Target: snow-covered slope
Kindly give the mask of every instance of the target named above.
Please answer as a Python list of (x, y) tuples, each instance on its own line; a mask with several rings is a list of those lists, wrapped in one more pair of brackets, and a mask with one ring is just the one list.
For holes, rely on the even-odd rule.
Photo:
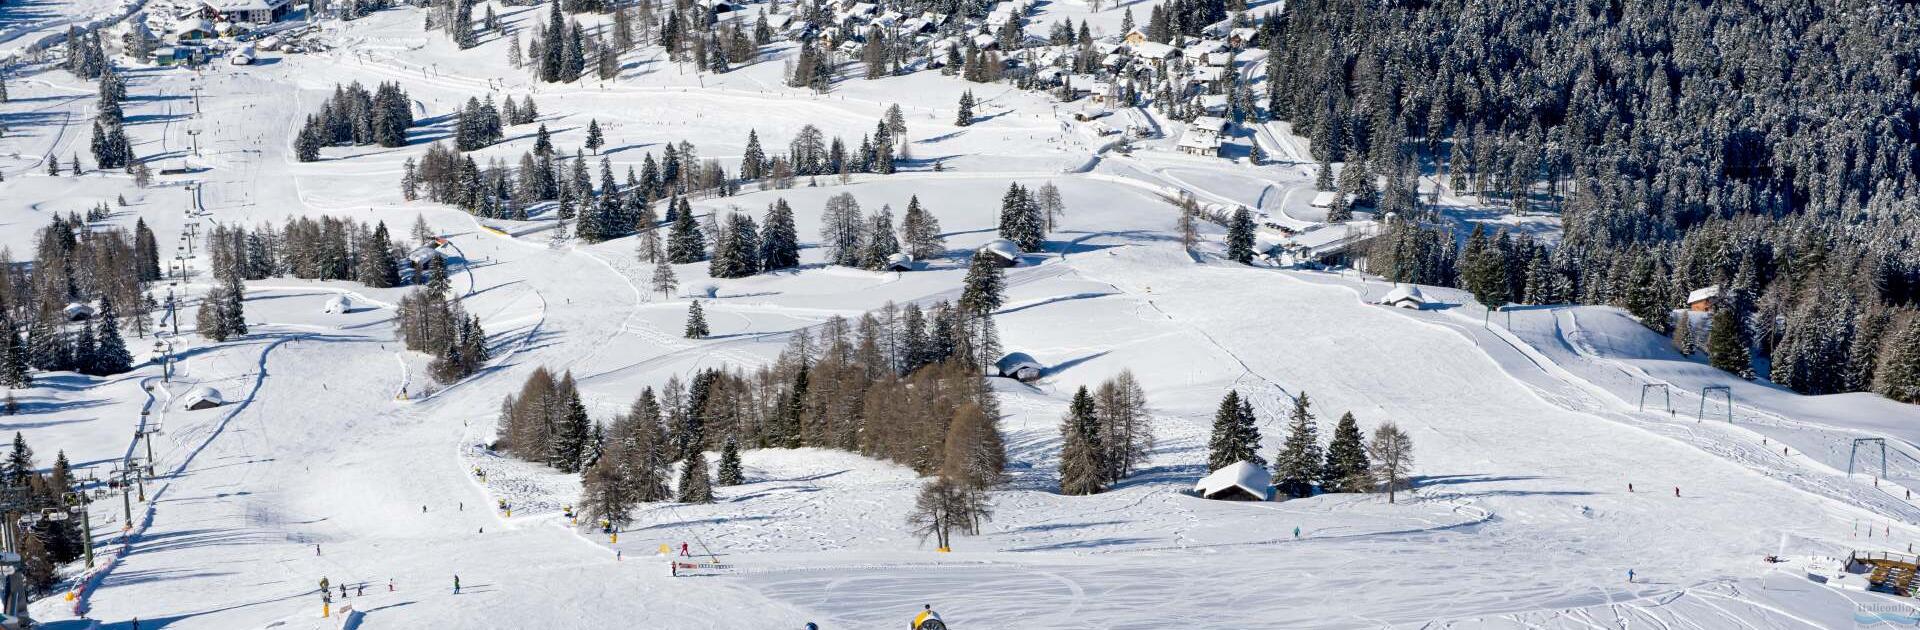
[[(20, 394), (30, 413), (4, 420), (45, 455), (61, 448), (101, 476), (128, 451), (151, 385), (159, 471), (114, 564), (75, 602), (47, 597), (34, 612), (82, 628), (77, 616), (171, 628), (338, 627), (318, 614), (317, 580), (367, 585), (351, 602), (365, 628), (632, 627), (884, 627), (932, 602), (955, 628), (1476, 626), (1480, 627), (1831, 627), (1848, 623), (1857, 603), (1903, 606), (1887, 598), (1814, 585), (1760, 561), (1768, 553), (1800, 557), (1903, 547), (1920, 516), (1904, 498), (1840, 474), (1835, 448), (1854, 434), (1888, 434), (1911, 453), (1911, 409), (1871, 398), (1813, 399), (1736, 381), (1734, 426), (1685, 418), (1702, 386), (1725, 380), (1608, 309), (1571, 308), (1495, 314), (1492, 328), (1455, 292), (1427, 290), (1455, 307), (1413, 312), (1369, 304), (1389, 287), (1330, 275), (1196, 261), (1180, 245), (1167, 195), (1190, 194), (1210, 206), (1241, 204), (1305, 223), (1313, 173), (1297, 165), (1248, 166), (1145, 148), (1121, 157), (1055, 114), (1049, 97), (923, 73), (874, 81), (848, 80), (821, 96), (782, 87), (780, 53), (726, 75), (693, 74), (648, 53), (617, 82), (535, 86), (505, 63), (500, 39), (462, 53), (401, 8), (325, 29), (331, 53), (266, 56), (256, 67), (131, 71), (128, 116), (139, 153), (195, 169), (140, 190), (121, 174), (47, 177), (44, 160), (84, 153), (93, 89), (59, 71), (35, 72), (15, 83), (0, 144), (0, 242), (24, 259), (48, 217), (126, 196), (111, 225), (145, 218), (168, 248), (189, 222), (247, 224), (322, 213), (405, 226), (422, 214), (465, 260), (455, 286), (489, 333), (496, 364), (451, 388), (429, 386), (419, 357), (402, 353), (390, 321), (400, 292), (280, 279), (252, 283), (247, 306), (253, 334), (223, 343), (170, 336), (183, 360), (169, 383), (154, 365), (102, 381), (60, 374)], [(901, 275), (828, 267), (811, 247), (801, 271), (710, 281), (702, 264), (677, 268), (683, 286), (714, 289), (706, 304), (714, 338), (693, 342), (678, 335), (688, 299), (650, 294), (631, 238), (551, 249), (542, 220), (496, 234), (462, 212), (399, 197), (400, 165), (446, 131), (449, 111), (470, 97), (532, 94), (559, 146), (570, 151), (599, 120), (615, 170), (682, 139), (731, 165), (754, 128), (767, 146), (781, 147), (805, 124), (857, 139), (896, 101), (906, 110), (915, 164), (903, 173), (696, 201), (701, 212), (790, 202), (809, 241), (826, 197), (846, 191), (870, 209), (918, 198), (938, 216), (956, 253), (991, 240), (1008, 183), (1056, 183), (1070, 207), (1044, 253), (1008, 273), (1008, 302), (997, 316), (1004, 344), (1052, 367), (1037, 384), (999, 383), (1013, 475), (985, 532), (944, 555), (912, 538), (903, 522), (918, 483), (910, 471), (840, 451), (748, 451), (746, 485), (721, 489), (715, 505), (648, 505), (617, 541), (568, 526), (559, 510), (577, 495), (576, 479), (474, 449), (490, 435), (500, 399), (537, 367), (572, 371), (597, 417), (624, 408), (640, 390), (696, 368), (770, 361), (793, 330), (885, 304), (956, 298), (964, 266), (958, 256)], [(1418, 492), (1399, 503), (1348, 494), (1268, 504), (1208, 503), (1181, 493), (1202, 475), (1213, 406), (1229, 388), (1253, 398), (1270, 454), (1293, 396), (1307, 392), (1324, 425), (1351, 410), (1365, 429), (1390, 420), (1409, 430), (1417, 447)], [(1145, 470), (1110, 493), (1083, 498), (1054, 495), (1059, 416), (1074, 388), (1134, 370), (1153, 403), (1158, 444)], [(404, 149), (328, 148), (320, 162), (294, 162), (290, 138), (336, 83), (400, 81), (429, 125)], [(672, 578), (655, 550), (685, 542), (721, 555), (740, 570), (730, 577)], [(1669, 383), (1679, 417), (1636, 408), (1643, 382)], [(232, 405), (186, 412), (173, 399), (203, 385), (220, 388)], [(984, 103), (979, 124), (954, 127), (953, 102), (971, 86)], [(475, 157), (514, 159), (533, 144), (530, 125)], [(102, 541), (128, 524), (117, 500), (93, 507)], [(348, 290), (367, 310), (328, 316), (321, 305)], [(205, 260), (193, 259), (196, 274), (171, 288), (191, 298), (205, 291)], [(522, 29), (543, 10), (501, 7), (503, 20)], [(1047, 10), (1078, 18), (1088, 7), (1070, 2)], [(490, 508), (502, 497), (517, 506), (510, 518)], [(152, 340), (130, 342), (144, 360)]]

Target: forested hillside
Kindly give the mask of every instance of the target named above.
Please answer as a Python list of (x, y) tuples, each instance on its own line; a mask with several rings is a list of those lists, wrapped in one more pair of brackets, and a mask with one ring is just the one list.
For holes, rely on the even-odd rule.
[(1658, 331), (1673, 331), (1666, 309), (1680, 306), (1688, 290), (1719, 284), (1743, 344), (1715, 344), (1716, 364), (1735, 365), (1742, 349), (1770, 360), (1772, 380), (1808, 394), (1868, 389), (1911, 400), (1913, 370), (1875, 368), (1913, 363), (1920, 335), (1908, 322), (1920, 285), (1920, 258), (1913, 253), (1915, 206), (1915, 8), (1912, 4), (1771, 0), (1737, 3), (1482, 0), (1380, 3), (1357, 0), (1290, 1), (1267, 43), (1273, 57), (1268, 97), (1272, 112), (1312, 138), (1317, 159), (1347, 161), (1348, 169), (1387, 177), (1381, 209), (1419, 214), (1413, 179), (1424, 170), (1457, 193), (1504, 200), (1516, 211), (1556, 208), (1564, 212), (1565, 240), (1549, 253), (1514, 238), (1469, 245), (1454, 265), (1447, 247), (1421, 246), (1416, 230), (1395, 230), (1374, 267), (1405, 279), (1461, 285), (1492, 303), (1604, 302), (1630, 308)]

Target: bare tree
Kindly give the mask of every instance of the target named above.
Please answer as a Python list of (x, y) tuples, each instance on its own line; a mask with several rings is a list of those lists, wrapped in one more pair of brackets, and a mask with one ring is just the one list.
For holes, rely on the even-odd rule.
[(951, 550), (951, 533), (956, 530), (967, 535), (978, 534), (981, 524), (990, 518), (991, 512), (986, 493), (939, 477), (926, 484), (917, 497), (915, 507), (906, 520), (921, 539), (934, 538), (941, 550)]
[(1405, 482), (1414, 462), (1413, 449), (1410, 436), (1391, 422), (1385, 422), (1378, 427), (1367, 447), (1368, 455), (1371, 460), (1373, 476), (1377, 482), (1384, 485), (1389, 494), (1389, 503), (1395, 502), (1396, 492)]

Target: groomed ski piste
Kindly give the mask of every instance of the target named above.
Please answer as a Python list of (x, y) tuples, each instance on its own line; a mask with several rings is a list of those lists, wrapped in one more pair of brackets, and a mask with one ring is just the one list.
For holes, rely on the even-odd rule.
[[(255, 65), (126, 69), (128, 134), (155, 165), (187, 169), (141, 189), (119, 172), (48, 177), (45, 161), (86, 153), (95, 87), (44, 65), (12, 77), (0, 147), (0, 243), (24, 260), (50, 217), (126, 197), (104, 225), (150, 224), (167, 252), (184, 231), (324, 214), (384, 222), (399, 235), (419, 215), (452, 244), (456, 292), (489, 332), (493, 363), (457, 384), (432, 384), (423, 356), (403, 352), (392, 323), (402, 290), (279, 278), (248, 284), (250, 334), (216, 344), (191, 333), (196, 298), (210, 286), (203, 253), (173, 290), (183, 299), (171, 378), (154, 361), (112, 378), (43, 374), (0, 431), (21, 431), (46, 464), (62, 448), (82, 473), (101, 477), (136, 448), (134, 432), (152, 422), (156, 475), (128, 516), (117, 496), (91, 508), (102, 567), (31, 609), (50, 628), (265, 628), (802, 628), (894, 628), (931, 603), (954, 629), (1383, 627), (1602, 628), (1828, 628), (1852, 625), (1862, 612), (1920, 614), (1902, 599), (1807, 581), (1802, 560), (1859, 551), (1902, 551), (1920, 535), (1920, 507), (1903, 493), (1920, 479), (1920, 409), (1861, 394), (1809, 398), (1714, 371), (1612, 308), (1571, 306), (1489, 313), (1461, 292), (1425, 286), (1436, 306), (1415, 312), (1372, 304), (1393, 287), (1358, 275), (1237, 265), (1221, 258), (1221, 229), (1206, 224), (1197, 257), (1182, 247), (1168, 198), (1188, 193), (1209, 206), (1247, 205), (1286, 225), (1312, 225), (1313, 168), (1283, 123), (1255, 131), (1271, 162), (1258, 166), (1173, 152), (1179, 124), (1140, 109), (1124, 112), (1163, 131), (1123, 156), (1044, 95), (929, 73), (839, 83), (824, 96), (783, 86), (783, 43), (733, 73), (707, 75), (643, 53), (615, 81), (536, 85), (505, 63), (500, 39), (460, 52), (440, 33), (422, 33), (419, 10), (396, 9), (318, 27), (328, 52), (263, 55)], [(993, 516), (982, 535), (958, 537), (950, 554), (914, 538), (903, 521), (920, 483), (911, 470), (840, 451), (746, 450), (746, 485), (718, 488), (713, 505), (645, 504), (617, 540), (567, 523), (560, 508), (579, 499), (578, 478), (486, 453), (501, 400), (539, 366), (574, 374), (596, 419), (624, 409), (641, 389), (700, 368), (771, 362), (792, 331), (884, 305), (956, 298), (969, 252), (991, 239), (1007, 183), (1057, 184), (1069, 208), (1045, 250), (1008, 271), (1008, 302), (996, 315), (1004, 344), (1050, 366), (1032, 385), (996, 379), (1013, 479), (992, 494)], [(680, 296), (651, 293), (632, 238), (550, 247), (551, 222), (487, 223), (437, 203), (401, 201), (400, 164), (447, 134), (458, 105), (483, 94), (535, 97), (556, 145), (570, 152), (597, 119), (617, 173), (669, 142), (692, 141), (703, 156), (736, 162), (750, 127), (775, 148), (808, 123), (830, 135), (861, 136), (895, 102), (906, 112), (913, 160), (901, 174), (828, 179), (694, 203), (701, 214), (736, 206), (757, 216), (777, 196), (793, 205), (806, 248), (800, 271), (711, 281), (703, 264), (679, 265)], [(1210, 502), (1184, 493), (1203, 474), (1212, 411), (1228, 388), (1252, 397), (1270, 455), (1292, 396), (1308, 391), (1324, 430), (1342, 412), (1408, 429), (1416, 446), (1416, 492), (1391, 505), (1380, 495), (1333, 494), (1278, 503)], [(1057, 495), (1058, 418), (1073, 391), (1125, 370), (1136, 373), (1152, 404), (1157, 445), (1146, 468), (1104, 495)], [(811, 242), (826, 198), (845, 191), (869, 210), (918, 198), (939, 218), (953, 254), (917, 272), (879, 273), (829, 266)], [(299, 124), (341, 83), (399, 81), (423, 122), (406, 148), (328, 147), (319, 162), (297, 163), (290, 148)], [(734, 567), (724, 575), (673, 578), (658, 548), (689, 542)], [(1887, 479), (1847, 474), (1849, 444), (1857, 437), (1886, 437), (1892, 452)], [(1065, 0), (1041, 6), (1035, 25), (1070, 16), (1114, 32), (1120, 14)], [(689, 294), (702, 297), (713, 336), (681, 338)], [(526, 124), (474, 158), (514, 158), (534, 141)], [(323, 619), (315, 584), (366, 584)], [(982, 100), (976, 125), (953, 126), (955, 99), (968, 87)], [(223, 392), (227, 405), (189, 412), (179, 399), (204, 386)], [(495, 6), (508, 28), (528, 28), (547, 8)], [(1732, 408), (1700, 397), (1712, 385), (1731, 385)], [(1646, 384), (1665, 384), (1672, 401), (1641, 402)], [(323, 314), (324, 302), (351, 294), (355, 311)], [(129, 338), (138, 362), (151, 359), (153, 339)]]

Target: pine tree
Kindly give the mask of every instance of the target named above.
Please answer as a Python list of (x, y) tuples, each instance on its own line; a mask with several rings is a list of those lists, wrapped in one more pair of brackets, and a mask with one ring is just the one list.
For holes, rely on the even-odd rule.
[(1289, 417), (1288, 435), (1273, 463), (1273, 476), (1276, 487), (1282, 492), (1294, 497), (1310, 496), (1325, 467), (1324, 455), (1318, 442), (1317, 431), (1307, 394), (1302, 392), (1295, 398), (1293, 410)]
[(598, 156), (598, 151), (604, 144), (604, 137), (601, 129), (597, 122), (597, 119), (591, 119), (586, 134), (584, 146)]
[(1362, 492), (1367, 488), (1366, 477), (1371, 466), (1368, 459), (1362, 434), (1352, 413), (1348, 412), (1342, 415), (1337, 424), (1327, 451), (1325, 466), (1321, 476), (1331, 491)]
[(1044, 246), (1045, 232), (1044, 224), (1038, 207), (1027, 190), (1017, 183), (1012, 183), (1003, 197), (998, 229), (999, 236), (1012, 242), (1025, 252), (1037, 252)]
[(958, 103), (955, 125), (964, 127), (971, 125), (974, 117), (974, 112), (975, 100), (972, 92), (969, 90), (962, 94)]
[(945, 254), (945, 244), (937, 218), (922, 206), (916, 195), (911, 197), (901, 224), (901, 230), (906, 251), (914, 260), (929, 260)]
[(744, 483), (741, 459), (737, 442), (735, 438), (729, 436), (724, 443), (715, 481), (720, 486), (734, 486)]
[(1082, 385), (1074, 395), (1067, 414), (1063, 418), (1061, 428), (1063, 442), (1059, 467), (1061, 493), (1071, 495), (1089, 495), (1103, 492), (1106, 475), (1101, 460), (1102, 446), (1094, 402), (1087, 389)]
[(1236, 390), (1231, 390), (1222, 400), (1216, 413), (1209, 442), (1208, 471), (1215, 471), (1235, 463), (1244, 461), (1257, 466), (1266, 466), (1266, 460), (1258, 454), (1260, 439), (1256, 418), (1250, 404), (1243, 400)]
[(680, 503), (710, 503), (714, 501), (708, 463), (703, 452), (696, 448), (684, 461), (680, 478), (677, 499)]
[(900, 243), (894, 232), (894, 226), (890, 207), (883, 205), (881, 209), (872, 216), (864, 240), (865, 250), (863, 256), (865, 269), (877, 271), (884, 270), (893, 256), (901, 251)]
[(1231, 260), (1244, 264), (1251, 264), (1254, 252), (1255, 236), (1255, 227), (1250, 211), (1242, 205), (1233, 213), (1227, 234), (1227, 257)]
[(762, 234), (760, 258), (762, 269), (768, 271), (797, 267), (799, 263), (799, 246), (793, 212), (784, 199), (776, 199), (769, 207), (766, 216), (766, 224)]
[(1891, 341), (1891, 356), (1879, 367), (1876, 391), (1890, 399), (1909, 403), (1920, 402), (1920, 320), (1910, 320)]
[(1712, 316), (1708, 333), (1707, 350), (1710, 364), (1714, 367), (1730, 372), (1741, 378), (1751, 380), (1755, 377), (1752, 365), (1752, 360), (1740, 329), (1739, 317), (1730, 304), (1715, 309)]
[(962, 295), (958, 304), (963, 311), (975, 315), (985, 315), (998, 309), (1004, 302), (1004, 270), (992, 261), (990, 255), (977, 253), (973, 258), (963, 283)]
[(90, 374), (102, 376), (124, 373), (132, 368), (132, 358), (119, 331), (119, 317), (110, 296), (102, 296), (100, 300), (100, 321)]
[(702, 339), (710, 335), (709, 330), (703, 314), (700, 300), (693, 300), (690, 304), (686, 320), (685, 337), (689, 339)]
[(21, 432), (16, 431), (10, 450), (3, 467), (0, 467), (0, 478), (4, 478), (5, 486), (13, 488), (21, 488), (26, 486), (35, 473), (35, 468), (32, 449), (27, 445)]
[(750, 129), (746, 145), (742, 155), (739, 173), (741, 179), (747, 181), (755, 181), (763, 178), (767, 159), (757, 134), (757, 130)]
[(707, 259), (706, 238), (699, 227), (693, 214), (685, 205), (685, 200), (681, 200), (681, 206), (676, 212), (669, 235), (667, 256), (670, 263), (679, 264), (698, 262)]
[(30, 372), (30, 346), (25, 336), (18, 329), (11, 319), (0, 315), (0, 385), (10, 389), (19, 389), (31, 386), (33, 379)]

